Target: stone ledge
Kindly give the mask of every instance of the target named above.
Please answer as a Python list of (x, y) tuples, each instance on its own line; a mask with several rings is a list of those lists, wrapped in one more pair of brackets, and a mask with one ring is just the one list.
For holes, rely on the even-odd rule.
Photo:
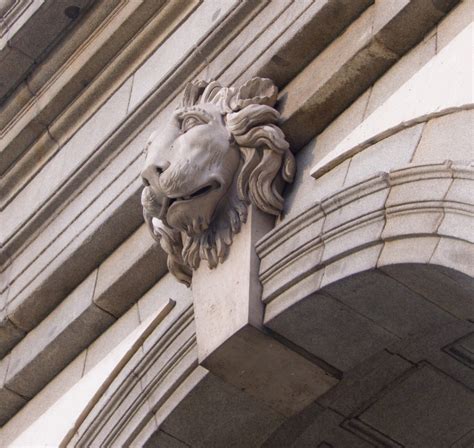
[[(111, 2), (107, 5), (101, 4), (87, 18), (55, 52), (27, 79), (27, 89), (35, 95), (26, 102), (17, 103), (14, 96), (6, 106), (6, 113), (1, 122), (5, 146), (2, 150), (0, 172), (5, 172), (12, 161), (19, 157), (38, 136), (48, 128), (61, 111), (93, 80), (110, 60), (117, 56), (126, 42), (146, 23), (153, 11), (160, 11), (163, 5), (162, 1), (149, 1), (144, 3), (127, 5), (119, 2)], [(181, 15), (185, 15), (189, 6), (178, 2), (164, 12), (173, 18)], [(137, 65), (136, 58), (143, 60), (147, 53), (135, 52), (134, 58), (129, 58)], [(114, 46), (110, 46), (110, 35), (115, 33)], [(110, 81), (110, 73), (108, 91), (115, 83)], [(94, 44), (83, 46), (85, 40)]]
[[(280, 108), (282, 116), (282, 129), (287, 137), (293, 150), (298, 150), (324, 129), (332, 120), (369, 87), (411, 48), (421, 41), (431, 28), (437, 24), (447, 12), (457, 4), (458, 0), (447, 1), (437, 5), (421, 0), (411, 0), (401, 10), (393, 11), (391, 16), (383, 16), (383, 21), (373, 28), (375, 18), (374, 9), (370, 8), (358, 19), (330, 46), (309, 64), (307, 68), (288, 84), (280, 94)], [(333, 59), (338, 60), (338, 66), (329, 63)]]
[[(6, 420), (12, 417), (28, 400), (32, 398), (77, 356), (109, 328), (116, 320), (113, 316), (95, 305), (94, 299), (97, 294), (97, 286), (98, 268), (83, 282), (44, 320), (27, 335), (0, 363), (0, 379), (5, 376), (0, 388), (0, 394), (8, 398), (2, 410)], [(166, 319), (163, 327), (159, 327), (144, 343), (144, 347), (159, 356), (163, 350), (169, 350), (174, 357), (173, 347), (169, 348), (169, 341), (180, 336), (181, 326), (192, 328), (192, 314), (189, 309), (189, 300), (180, 296), (181, 301), (177, 308), (178, 317), (174, 314)], [(133, 302), (137, 302), (139, 298), (156, 301), (162, 284), (154, 282), (155, 286), (142, 296), (132, 298)], [(131, 370), (124, 370), (121, 374), (119, 383)], [(160, 302), (165, 302), (166, 292), (163, 292)], [(168, 332), (170, 324), (174, 330)], [(105, 393), (102, 398), (110, 398)], [(139, 273), (135, 272), (136, 276), (140, 277)], [(153, 310), (157, 309), (155, 302)], [(144, 377), (148, 375), (145, 370)], [(159, 342), (155, 344), (157, 337)]]

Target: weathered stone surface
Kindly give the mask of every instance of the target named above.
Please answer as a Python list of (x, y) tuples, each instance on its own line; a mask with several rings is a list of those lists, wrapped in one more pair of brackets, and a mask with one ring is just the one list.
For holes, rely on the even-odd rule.
[[(437, 44), (437, 35), (429, 35), (415, 47), (405, 55), (378, 80), (372, 87), (370, 92), (370, 96), (365, 113), (365, 117), (369, 116), (379, 107), (395, 92), (424, 66), (429, 60), (435, 56)], [(400, 4), (405, 2), (393, 2), (393, 6), (396, 7)], [(387, 3), (382, 2), (378, 5), (387, 8)]]
[(15, 413), (25, 404), (27, 400), (23, 397), (5, 387), (5, 380), (10, 359), (10, 356), (6, 356), (0, 363), (0, 426), (2, 426), (9, 420), (11, 416)]
[(434, 448), (442, 448), (449, 446), (462, 437), (474, 418), (472, 403), (474, 398), (472, 392), (448, 376), (428, 365), (423, 365), (408, 372), (404, 380), (390, 390), (358, 417), (363, 421), (406, 446), (417, 446), (428, 445)]
[(382, 140), (374, 145), (369, 147), (356, 155), (350, 160), (350, 164), (348, 172), (343, 185), (351, 185), (368, 178), (376, 172), (383, 171), (387, 171), (399, 168), (411, 162), (414, 153), (421, 136), (423, 125), (421, 124), (402, 131)]
[(162, 430), (190, 446), (201, 447), (217, 446), (236, 447), (257, 447), (282, 423), (283, 418), (273, 411), (262, 406), (261, 402), (250, 397), (242, 391), (225, 383), (211, 374), (208, 373), (184, 399), (160, 426)]
[(474, 280), (466, 278), (466, 283), (471, 282), (471, 289), (467, 284), (463, 284), (450, 277), (443, 272), (448, 270), (441, 267), (428, 266), (421, 264), (401, 264), (384, 266), (380, 269), (428, 300), (460, 319), (469, 319), (473, 320), (474, 314)]
[(0, 360), (7, 353), (8, 353), (13, 346), (22, 339), (25, 334), (25, 332), (13, 324), (6, 314), (6, 309), (0, 311)]
[(430, 260), (440, 240), (440, 238), (436, 236), (427, 236), (429, 237), (403, 238), (386, 241), (385, 242), (378, 261), (378, 266), (382, 267), (385, 271), (384, 267), (389, 265), (406, 264), (412, 265), (416, 263), (429, 263)]
[(474, 3), (470, 0), (463, 0), (443, 20), (437, 25), (437, 50), (440, 51), (458, 34), (472, 22), (473, 16), (473, 11)]
[(64, 394), (81, 378), (84, 366), (86, 352), (84, 351), (77, 357), (42, 390), (8, 421), (0, 430), (0, 439), (4, 445), (11, 444), (15, 438), (24, 431), (46, 412), (50, 406), (54, 404)]
[[(278, 48), (272, 49), (271, 54), (262, 56), (263, 67), (258, 69), (257, 76), (271, 77), (278, 86), (282, 87), (294, 77), (322, 51), (349, 24), (368, 7), (372, 4), (373, 0), (359, 0), (344, 4), (337, 0), (331, 0), (312, 4), (285, 33), (277, 42)], [(317, 40), (313, 39), (316, 34), (318, 36)]]
[(101, 141), (116, 127), (126, 114), (129, 96), (132, 83), (131, 79), (123, 85), (75, 135), (72, 139), (68, 141), (57, 155), (51, 159), (37, 175), (19, 194), (16, 200), (6, 207), (3, 224), (3, 236), (7, 241), (12, 235), (29, 217), (32, 213), (36, 211), (63, 182), (69, 178), (96, 148)]
[(347, 417), (357, 414), (361, 410), (366, 408), (368, 404), (374, 402), (383, 390), (391, 383), (404, 374), (413, 364), (396, 355), (391, 354), (386, 351), (381, 352), (368, 359), (362, 364), (347, 372), (339, 384), (318, 400), (319, 405), (329, 407)]
[(140, 323), (138, 312), (138, 305), (135, 305), (116, 321), (94, 341), (87, 347), (87, 353), (83, 373), (86, 373), (103, 359), (104, 354), (108, 353), (132, 332)]
[[(151, 89), (157, 85), (173, 66), (177, 65), (180, 59), (188, 53), (209, 33), (209, 29), (216, 23), (218, 19), (226, 16), (238, 3), (234, 0), (226, 0), (223, 2), (212, 0), (205, 3), (192, 14), (185, 23), (182, 24), (149, 58), (136, 72), (134, 76), (134, 84), (132, 94), (130, 100), (130, 108), (132, 109), (149, 93)], [(161, 63), (166, 60), (166, 64)]]
[(33, 330), (13, 349), (7, 375), (6, 383), (9, 388), (25, 397), (31, 398), (85, 348), (115, 320), (113, 317), (93, 304), (92, 297), (97, 273), (94, 272), (77, 288), (38, 326)]
[(472, 277), (474, 276), (474, 255), (472, 249), (472, 244), (461, 240), (442, 238), (434, 251), (431, 261), (434, 264), (439, 264), (460, 271), (465, 274)]
[(314, 421), (290, 446), (296, 448), (313, 448), (317, 442), (317, 446), (322, 448), (339, 447), (369, 448), (373, 445), (358, 437), (342, 427), (343, 418), (332, 410), (326, 409), (318, 415)]
[(23, 329), (28, 330), (34, 327), (63, 298), (89, 274), (94, 267), (99, 263), (133, 231), (139, 226), (142, 220), (139, 199), (139, 183), (137, 179), (136, 185), (132, 184), (117, 197), (113, 205), (105, 209), (101, 214), (103, 221), (95, 222), (93, 226), (89, 227), (87, 233), (82, 233), (79, 238), (75, 238), (70, 246), (57, 257), (29, 283), (27, 288), (23, 289), (16, 297), (12, 296), (9, 310), (12, 320)]
[(181, 441), (161, 430), (157, 430), (150, 439), (148, 439), (144, 445), (143, 444), (144, 448), (154, 448), (159, 446), (161, 448), (187, 448), (189, 445)]
[(94, 294), (94, 302), (100, 307), (118, 318), (166, 273), (165, 254), (159, 246), (150, 236), (146, 225), (142, 225), (139, 229), (120, 246), (99, 267), (96, 288)]
[(472, 368), (473, 360), (468, 343), (466, 348), (463, 344), (471, 338), (474, 331), (474, 326), (471, 322), (464, 320), (458, 320), (446, 325), (432, 327), (412, 337), (399, 342), (389, 347), (390, 351), (398, 354), (413, 363), (419, 363), (425, 361), (429, 363), (472, 390), (474, 389), (474, 378), (472, 374)]
[(390, 332), (400, 337), (406, 337), (433, 325), (440, 325), (454, 321), (453, 317), (414, 292), (402, 284), (378, 271), (368, 271), (327, 286), (323, 290), (340, 301)]
[(345, 371), (397, 340), (398, 337), (350, 308), (344, 304), (324, 294), (312, 294), (292, 307), (265, 324), (273, 330), (339, 370)]
[(473, 158), (474, 154), (474, 110), (466, 110), (430, 120), (425, 127), (420, 141), (413, 159), (413, 163), (436, 162), (441, 162), (445, 160), (468, 160)]
[(447, 115), (454, 111), (465, 109), (472, 101), (472, 93), (469, 87), (471, 74), (467, 66), (460, 65), (458, 70), (452, 70), (448, 67), (455, 65), (457, 60), (472, 59), (471, 42), (472, 26), (458, 35), (449, 45), (427, 63), (347, 136), (334, 150), (315, 165), (311, 173), (313, 177), (317, 178), (338, 164), (370, 145), (398, 131), (439, 115)]

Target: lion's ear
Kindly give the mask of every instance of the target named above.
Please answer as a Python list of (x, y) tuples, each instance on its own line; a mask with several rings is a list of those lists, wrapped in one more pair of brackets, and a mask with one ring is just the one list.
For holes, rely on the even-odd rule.
[(271, 106), (275, 104), (278, 94), (278, 90), (273, 81), (267, 78), (263, 78), (255, 77), (248, 81), (239, 88), (231, 102), (231, 106), (233, 110), (238, 110), (252, 104), (259, 104)]

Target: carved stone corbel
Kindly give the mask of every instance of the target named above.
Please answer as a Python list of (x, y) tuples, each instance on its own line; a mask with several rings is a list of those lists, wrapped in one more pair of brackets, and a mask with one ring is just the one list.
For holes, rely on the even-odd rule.
[(284, 135), (278, 126), (279, 113), (274, 107), (277, 97), (278, 90), (270, 79), (254, 78), (239, 87), (224, 87), (215, 81), (208, 82), (200, 81), (190, 83), (186, 86), (183, 99), (165, 127), (154, 132), (148, 140), (145, 166), (141, 174), (145, 185), (142, 195), (144, 216), (155, 239), (159, 240), (168, 257), (168, 269), (180, 281), (190, 286), (193, 271), (199, 267), (201, 260), (206, 260), (210, 268), (214, 268), (225, 259), (234, 235), (240, 231), (242, 223), (247, 221), (247, 206), (251, 203), (267, 214), (278, 215), (283, 205), (283, 199), (278, 190), (283, 181), (292, 182), (295, 171), (295, 161)]

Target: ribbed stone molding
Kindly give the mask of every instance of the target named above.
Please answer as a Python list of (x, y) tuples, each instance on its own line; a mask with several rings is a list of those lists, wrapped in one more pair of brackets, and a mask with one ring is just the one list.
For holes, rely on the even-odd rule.
[[(441, 266), (469, 276), (474, 275), (474, 264), (472, 260), (472, 231), (474, 208), (472, 197), (469, 193), (473, 189), (474, 172), (472, 163), (447, 161), (439, 164), (412, 165), (389, 172), (382, 172), (360, 183), (342, 190), (318, 203), (291, 221), (275, 229), (257, 243), (257, 252), (261, 259), (260, 278), (263, 285), (262, 301), (267, 304), (265, 318), (267, 323), (292, 305), (326, 286), (356, 273), (386, 266), (405, 264), (420, 264)], [(467, 318), (461, 310), (459, 318)]]

